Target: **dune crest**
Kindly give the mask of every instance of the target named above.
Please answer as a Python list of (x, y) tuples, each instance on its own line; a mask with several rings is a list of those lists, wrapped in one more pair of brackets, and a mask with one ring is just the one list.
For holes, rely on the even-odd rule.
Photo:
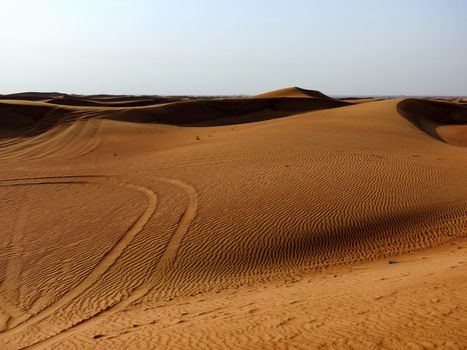
[(316, 90), (309, 90), (297, 87), (289, 87), (291, 88), (286, 88), (272, 91), (264, 93), (254, 96), (254, 98), (268, 98), (277, 97), (298, 98), (317, 98), (330, 99), (332, 98)]

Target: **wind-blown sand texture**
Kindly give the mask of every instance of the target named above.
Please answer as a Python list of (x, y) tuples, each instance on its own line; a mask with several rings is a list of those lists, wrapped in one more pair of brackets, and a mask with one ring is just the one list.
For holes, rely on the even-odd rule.
[(419, 99), (334, 99), (318, 91), (290, 88), (251, 97), (76, 96), (57, 93), (26, 93), (0, 96), (0, 229), (0, 349), (196, 349), (425, 348), (436, 347), (458, 349), (467, 348), (467, 106), (459, 101)]

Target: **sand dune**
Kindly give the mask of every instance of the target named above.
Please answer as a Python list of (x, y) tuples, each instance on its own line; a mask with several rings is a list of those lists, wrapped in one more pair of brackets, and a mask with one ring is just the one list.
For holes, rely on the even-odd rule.
[(467, 115), (467, 107), (461, 104), (435, 101), (410, 99), (399, 102), (398, 110), (402, 115), (410, 120), (414, 124), (432, 136), (438, 139), (454, 145), (467, 146)]
[(409, 99), (370, 100), (352, 103), (327, 97), (317, 91), (290, 88), (249, 98), (181, 98), (172, 100), (163, 97), (91, 96), (69, 98), (64, 94), (24, 94), (31, 100), (8, 98), (0, 101), (0, 187), (2, 240), (0, 254), (0, 347), (7, 349), (29, 348), (152, 348), (156, 349), (351, 348), (467, 347), (465, 291), (467, 219), (467, 128), (466, 107), (459, 103)]
[[(27, 132), (38, 134), (60, 124), (91, 118), (100, 118), (118, 120), (129, 122), (158, 123), (181, 125), (200, 123), (211, 126), (215, 124), (231, 124), (246, 123), (285, 116), (307, 111), (339, 107), (347, 105), (348, 103), (330, 99), (309, 99), (299, 98), (293, 99), (283, 98), (237, 99), (202, 100), (155, 103), (147, 106), (143, 104), (140, 108), (128, 108), (130, 103), (126, 102), (119, 106), (112, 106), (101, 104), (87, 105), (85, 100), (76, 100), (62, 99), (59, 106), (54, 100), (38, 102), (7, 100), (0, 101), (0, 111), (3, 123), (0, 129), (3, 133), (18, 131), (21, 135)], [(67, 106), (67, 101), (72, 103)]]
[(297, 87), (291, 87), (287, 88), (268, 92), (254, 96), (254, 98), (272, 98), (277, 97), (298, 98), (323, 98), (330, 99), (330, 97), (317, 90), (309, 90)]
[(63, 98), (70, 95), (57, 92), (24, 92), (20, 93), (16, 93), (4, 95), (0, 95), (0, 100), (17, 100), (36, 101), (40, 101), (57, 98)]
[(91, 106), (114, 107), (126, 107), (147, 106), (180, 101), (176, 98), (160, 97), (162, 98), (157, 98), (136, 100), (126, 99), (120, 101), (96, 100), (79, 98), (70, 98), (50, 99), (45, 102), (53, 104), (73, 106)]

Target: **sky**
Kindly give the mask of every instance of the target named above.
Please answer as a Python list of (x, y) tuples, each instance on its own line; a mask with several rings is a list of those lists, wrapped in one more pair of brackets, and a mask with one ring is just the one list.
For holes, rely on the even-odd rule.
[(252, 0), (221, 1), (202, 0), (0, 0), (0, 94), (27, 91), (54, 91), (85, 94), (105, 93), (118, 94), (209, 95), (254, 94), (291, 86), (318, 90), (331, 95), (467, 95), (467, 0)]

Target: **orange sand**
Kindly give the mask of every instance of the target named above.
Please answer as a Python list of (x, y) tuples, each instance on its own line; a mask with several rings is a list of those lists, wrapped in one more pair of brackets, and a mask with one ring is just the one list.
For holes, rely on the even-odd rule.
[(198, 349), (423, 348), (436, 347), (459, 349), (467, 347), (467, 148), (467, 105), (458, 102), (409, 99), (339, 101), (314, 90), (289, 88), (249, 98), (214, 98), (106, 96), (25, 93), (0, 97), (0, 198), (1, 204), (0, 295), (0, 349), (67, 349)]

